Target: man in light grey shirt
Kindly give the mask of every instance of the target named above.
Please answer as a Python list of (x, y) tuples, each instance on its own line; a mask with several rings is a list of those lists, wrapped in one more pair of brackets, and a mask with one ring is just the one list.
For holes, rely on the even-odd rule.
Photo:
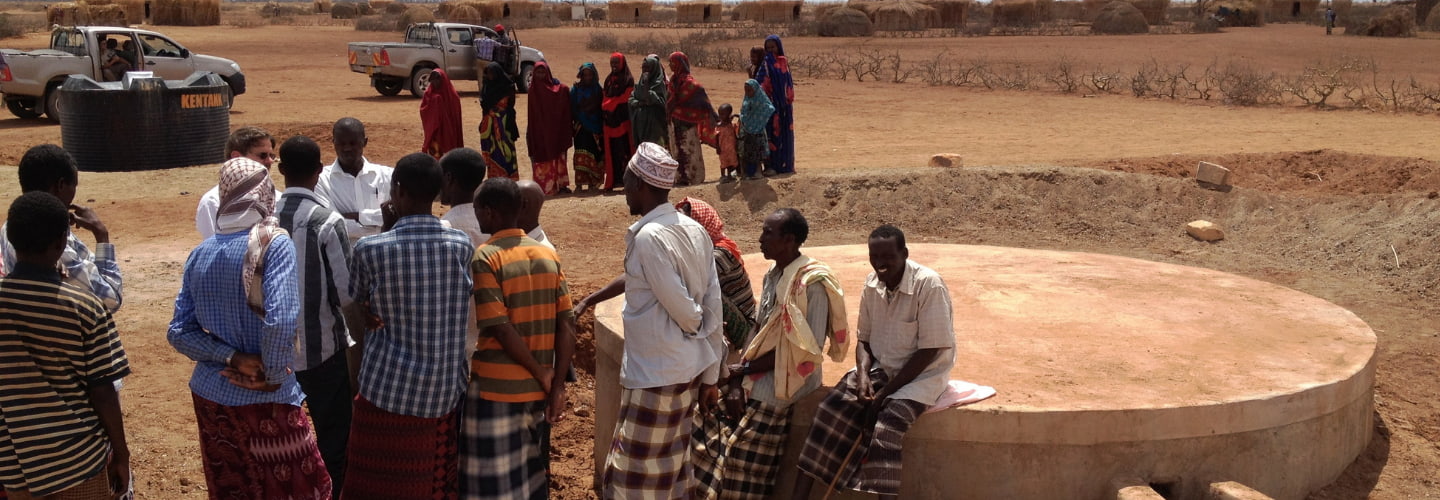
[[(935, 402), (944, 391), (955, 360), (955, 343), (951, 302), (947, 287), (937, 272), (909, 260), (903, 232), (894, 226), (882, 225), (869, 236), (869, 258), (874, 271), (867, 279), (861, 300), (856, 353), (856, 369), (846, 374), (817, 409), (815, 420), (799, 458), (799, 473), (792, 498), (808, 498), (815, 479), (847, 489), (878, 494), (880, 498), (899, 498), (903, 436), (916, 419)], [(865, 457), (860, 464), (847, 464), (852, 457)]]
[(693, 487), (693, 472), (689, 455), (695, 402), (700, 398), (702, 410), (718, 403), (718, 392), (714, 387), (720, 376), (725, 348), (722, 329), (720, 289), (709, 235), (701, 224), (678, 212), (667, 199), (677, 173), (677, 164), (663, 148), (653, 143), (641, 143), (625, 174), (625, 196), (632, 215), (643, 216), (627, 231), (624, 279), (625, 306), (623, 310), (624, 352), (621, 364), (621, 408), (610, 452), (605, 463), (602, 498), (613, 499), (688, 498)]
[(826, 264), (802, 255), (800, 247), (808, 237), (808, 222), (798, 210), (787, 208), (775, 211), (765, 219), (759, 242), (763, 256), (775, 262), (764, 279), (758, 314), (760, 328), (747, 337), (741, 363), (731, 366), (724, 397), (725, 415), (701, 414), (702, 427), (696, 434), (694, 457), (698, 486), (695, 498), (710, 500), (723, 499), (769, 499), (777, 476), (792, 413), (791, 405), (817, 389), (822, 381), (820, 351), (830, 337), (833, 355), (844, 356), (846, 339), (845, 308), (839, 282)]

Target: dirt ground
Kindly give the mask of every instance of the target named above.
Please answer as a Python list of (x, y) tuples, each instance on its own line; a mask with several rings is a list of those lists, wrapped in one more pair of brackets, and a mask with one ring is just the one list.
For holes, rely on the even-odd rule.
[[(1440, 391), (1435, 360), (1440, 329), (1433, 290), (1440, 279), (1440, 124), (1431, 116), (1171, 103), (1116, 96), (1089, 98), (1040, 93), (989, 92), (908, 84), (802, 81), (797, 84), (798, 176), (739, 186), (708, 184), (671, 193), (703, 197), (717, 206), (745, 251), (756, 251), (760, 217), (777, 206), (797, 206), (812, 220), (811, 245), (857, 243), (879, 222), (900, 224), (914, 241), (965, 243), (1097, 252), (1220, 269), (1293, 287), (1352, 309), (1380, 336), (1375, 443), (1337, 482), (1314, 498), (1434, 498), (1440, 461)], [(112, 231), (126, 276), (125, 305), (117, 317), (136, 374), (126, 384), (123, 400), (142, 498), (204, 498), (204, 485), (186, 383), (192, 364), (166, 344), (165, 333), (185, 256), (198, 241), (192, 222), (198, 195), (215, 183), (215, 166), (149, 172), (82, 174), (78, 202), (95, 206)], [(247, 75), (250, 92), (237, 98), (230, 125), (260, 125), (281, 138), (302, 132), (327, 145), (332, 121), (352, 115), (368, 124), (370, 160), (390, 164), (422, 142), (416, 99), (381, 97), (345, 65), (347, 41), (398, 40), (399, 35), (322, 26), (160, 28), (192, 51), (236, 59)], [(1007, 59), (1044, 61), (1058, 51), (1113, 66), (1135, 66), (1147, 60), (1237, 58), (1284, 70), (1336, 52), (1374, 58), (1388, 71), (1404, 68), (1431, 82), (1440, 77), (1432, 60), (1440, 41), (1325, 37), (1315, 26), (1277, 25), (1204, 36), (1046, 37), (876, 40), (921, 54), (938, 46)], [(632, 221), (620, 195), (558, 197), (547, 204), (543, 224), (562, 253), (574, 291), (587, 294), (616, 275), (623, 252), (622, 230)], [(555, 498), (591, 498), (594, 352), (586, 317), (579, 361), (583, 378), (572, 394), (570, 416), (556, 431)], [(556, 28), (521, 32), (526, 44), (540, 48), (565, 81), (582, 61), (603, 62), (606, 55), (585, 50), (586, 28)], [(32, 144), (61, 141), (59, 126), (0, 117), (0, 165), (13, 165)], [(1188, 178), (1200, 158), (1234, 167), (1236, 189), (1227, 193), (1197, 189)], [(743, 75), (696, 69), (715, 102), (740, 102)], [(1201, 217), (1222, 224), (1229, 237), (1214, 245), (1185, 237), (1182, 224)], [(788, 51), (825, 50), (858, 42), (815, 38), (786, 41)], [(947, 170), (924, 168), (930, 154), (963, 153), (967, 168)], [(18, 196), (14, 167), (0, 167), (0, 201)], [(47, 43), (44, 34), (0, 41), (6, 48), (36, 48)], [(461, 84), (466, 102), (475, 103), (474, 84)], [(466, 120), (478, 123), (478, 105), (470, 106)], [(712, 180), (719, 161), (707, 155)], [(472, 127), (466, 143), (479, 144)]]

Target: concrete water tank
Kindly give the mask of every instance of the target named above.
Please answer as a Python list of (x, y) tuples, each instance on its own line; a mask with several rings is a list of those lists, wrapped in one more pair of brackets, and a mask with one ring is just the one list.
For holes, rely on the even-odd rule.
[[(1167, 499), (1202, 499), (1211, 482), (1236, 481), (1277, 499), (1298, 499), (1333, 482), (1369, 443), (1373, 430), (1376, 335), (1361, 319), (1337, 305), (1281, 286), (1217, 271), (1105, 255), (979, 246), (911, 244), (910, 258), (938, 271), (951, 290), (958, 351), (951, 377), (997, 388), (997, 396), (976, 404), (921, 416), (905, 439), (904, 499), (1114, 499), (1118, 485), (1136, 482), (1167, 492)], [(620, 299), (599, 305), (595, 330), (597, 347), (595, 464), (603, 468), (618, 411), (618, 371), (623, 348)], [(796, 456), (822, 396), (853, 364), (853, 352), (845, 361), (823, 365), (826, 387), (796, 405), (775, 499), (789, 499)], [(851, 326), (855, 325), (863, 281), (870, 271), (865, 245), (806, 248), (803, 253), (831, 264), (843, 282)], [(744, 259), (756, 293), (770, 264), (757, 254)], [(849, 493), (831, 498), (868, 498)], [(826, 486), (817, 484), (815, 499)]]
[(164, 80), (145, 72), (130, 72), (119, 82), (98, 82), (81, 75), (71, 75), (59, 88), (59, 110), (63, 147), (75, 157), (81, 169), (89, 171), (124, 171), (147, 170), (219, 163), (225, 160), (225, 143), (229, 134), (229, 104), (232, 98), (229, 86), (216, 74), (198, 71), (184, 80)]

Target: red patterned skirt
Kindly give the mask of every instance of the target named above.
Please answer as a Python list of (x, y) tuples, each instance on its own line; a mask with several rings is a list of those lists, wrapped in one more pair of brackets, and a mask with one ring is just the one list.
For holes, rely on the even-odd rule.
[(425, 418), (389, 413), (357, 395), (354, 404), (348, 448), (348, 463), (342, 499), (347, 500), (379, 500), (414, 499), (454, 500), (458, 498), (459, 482), (459, 424), (456, 410), (440, 418)]
[(192, 394), (199, 430), (203, 466), (210, 500), (231, 499), (237, 500), (283, 498), (325, 500), (331, 499), (332, 483), (318, 449), (309, 421), (300, 407), (275, 403), (238, 406), (224, 406)]

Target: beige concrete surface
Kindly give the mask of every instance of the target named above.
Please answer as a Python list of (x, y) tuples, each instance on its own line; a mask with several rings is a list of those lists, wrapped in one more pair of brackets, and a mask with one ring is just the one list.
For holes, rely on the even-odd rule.
[[(1375, 334), (1355, 314), (1320, 299), (1273, 284), (1214, 271), (1104, 255), (978, 246), (911, 244), (911, 258), (942, 273), (951, 291), (958, 351), (952, 377), (995, 387), (999, 395), (974, 405), (922, 416), (906, 438), (905, 498), (1053, 498), (1056, 492), (1070, 492), (1069, 498), (1113, 498), (1115, 478), (1132, 477), (1163, 485), (1180, 498), (1204, 498), (1212, 482), (1234, 480), (1279, 499), (1299, 498), (1332, 481), (1369, 442), (1373, 410)], [(611, 301), (597, 309), (597, 468), (602, 467), (617, 409), (621, 301)], [(829, 263), (842, 279), (852, 327), (857, 319), (860, 291), (869, 268), (863, 245), (804, 249), (806, 254)], [(796, 405), (780, 492), (787, 492), (793, 476), (793, 455), (808, 429), (820, 393)], [(833, 385), (853, 364), (853, 357), (824, 365), (826, 386)], [(756, 286), (769, 264), (753, 254), (745, 261)]]

